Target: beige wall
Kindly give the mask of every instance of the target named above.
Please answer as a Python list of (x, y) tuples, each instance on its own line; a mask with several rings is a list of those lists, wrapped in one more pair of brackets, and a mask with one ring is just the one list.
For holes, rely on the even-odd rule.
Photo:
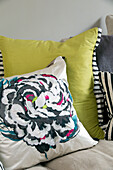
[(105, 15), (109, 14), (113, 14), (113, 0), (0, 0), (0, 34), (3, 35), (14, 38), (29, 39), (41, 39), (45, 40), (49, 39), (58, 41), (62, 38), (72, 36), (80, 33), (90, 28), (96, 23), (100, 23), (99, 19), (105, 17)]

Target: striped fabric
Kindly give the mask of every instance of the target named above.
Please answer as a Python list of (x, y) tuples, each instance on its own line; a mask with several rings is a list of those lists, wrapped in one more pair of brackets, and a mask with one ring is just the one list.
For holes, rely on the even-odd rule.
[(4, 170), (4, 168), (2, 162), (0, 160), (0, 170)]
[(99, 72), (99, 77), (102, 90), (105, 100), (105, 104), (107, 105), (108, 114), (109, 120), (107, 125), (105, 138), (108, 140), (113, 140), (113, 73), (105, 72)]
[(104, 101), (104, 96), (101, 90), (100, 84), (99, 81), (99, 69), (97, 65), (96, 58), (96, 47), (98, 46), (101, 39), (102, 30), (99, 28), (98, 33), (98, 37), (95, 49), (94, 50), (93, 55), (92, 66), (93, 70), (94, 84), (94, 93), (96, 98), (97, 104), (97, 110), (98, 114), (99, 126), (105, 131), (107, 125), (108, 119), (108, 117), (107, 119), (105, 112), (106, 114), (106, 107)]
[(2, 54), (0, 49), (0, 78), (4, 77), (4, 70), (3, 63), (3, 59)]

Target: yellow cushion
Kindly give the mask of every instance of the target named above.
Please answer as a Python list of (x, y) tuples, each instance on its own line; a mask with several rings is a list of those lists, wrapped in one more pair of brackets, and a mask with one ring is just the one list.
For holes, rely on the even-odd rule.
[(38, 69), (41, 69), (48, 65), (50, 62), (52, 60), (59, 56), (66, 56), (67, 69), (68, 79), (70, 89), (74, 102), (74, 106), (77, 111), (78, 116), (81, 121), (92, 137), (99, 138), (104, 138), (104, 133), (98, 124), (97, 108), (96, 101), (93, 91), (93, 84), (92, 61), (92, 57), (98, 34), (98, 28), (93, 28), (78, 35), (64, 42), (46, 41), (29, 40), (25, 40), (13, 39), (0, 36), (0, 48), (3, 54), (5, 77), (9, 76), (26, 73), (34, 71)]

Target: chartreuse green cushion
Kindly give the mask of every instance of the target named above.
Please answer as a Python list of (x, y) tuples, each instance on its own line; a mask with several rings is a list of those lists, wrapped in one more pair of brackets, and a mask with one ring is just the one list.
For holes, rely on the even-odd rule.
[(4, 67), (5, 73), (5, 77), (31, 72), (45, 67), (54, 59), (59, 56), (65, 56), (67, 65), (67, 72), (69, 85), (70, 89), (73, 99), (75, 108), (77, 112), (79, 118), (91, 136), (99, 139), (104, 138), (104, 133), (98, 124), (97, 108), (96, 101), (93, 91), (93, 83), (92, 62), (92, 58), (93, 52), (96, 42), (98, 35), (98, 28), (93, 28), (78, 35), (64, 42), (47, 41), (37, 40), (24, 40), (7, 38), (3, 36), (0, 36), (0, 48), (2, 52), (3, 56)]

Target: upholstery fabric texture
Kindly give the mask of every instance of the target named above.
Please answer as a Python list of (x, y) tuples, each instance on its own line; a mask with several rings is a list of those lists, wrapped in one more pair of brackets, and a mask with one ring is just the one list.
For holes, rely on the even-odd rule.
[(112, 170), (113, 168), (113, 141), (100, 140), (98, 144), (95, 146), (89, 149), (83, 150), (78, 151), (71, 154), (69, 154), (60, 158), (58, 158), (49, 162), (45, 164), (45, 166), (51, 169), (58, 170), (80, 170), (78, 169), (83, 170), (102, 170)]

